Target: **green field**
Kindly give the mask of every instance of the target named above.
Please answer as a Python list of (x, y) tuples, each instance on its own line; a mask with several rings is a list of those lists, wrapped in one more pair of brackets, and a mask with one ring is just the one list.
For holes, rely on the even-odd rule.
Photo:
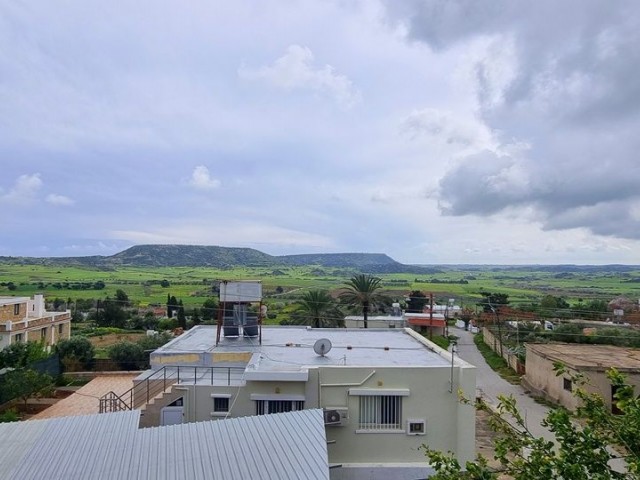
[[(269, 268), (243, 268), (225, 269), (182, 267), (117, 267), (109, 269), (1, 264), (0, 269), (0, 295), (18, 295), (27, 296), (43, 292), (49, 300), (54, 298), (69, 299), (85, 298), (103, 299), (107, 296), (113, 297), (117, 289), (122, 289), (134, 303), (142, 306), (150, 304), (164, 304), (168, 294), (176, 296), (188, 307), (199, 307), (206, 298), (214, 295), (212, 286), (220, 280), (262, 280), (266, 303), (292, 300), (308, 289), (338, 290), (348, 277), (353, 274), (353, 270), (312, 266)], [(413, 290), (434, 294), (437, 301), (443, 302), (454, 297), (457, 304), (473, 306), (483, 291), (507, 293), (513, 305), (536, 301), (548, 294), (565, 298), (569, 302), (596, 298), (606, 300), (623, 294), (635, 300), (640, 298), (640, 268), (612, 269), (598, 268), (563, 272), (560, 266), (553, 270), (537, 267), (495, 267), (453, 266), (435, 266), (443, 273), (429, 274), (380, 274), (384, 287), (390, 297), (400, 299)], [(73, 284), (91, 284), (104, 281), (104, 289), (76, 289)], [(171, 284), (166, 288), (159, 285), (163, 279)], [(8, 288), (9, 281), (14, 289)]]

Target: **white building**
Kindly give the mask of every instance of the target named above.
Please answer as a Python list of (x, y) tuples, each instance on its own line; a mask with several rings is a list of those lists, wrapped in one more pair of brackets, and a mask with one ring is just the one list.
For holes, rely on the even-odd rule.
[(46, 311), (44, 296), (36, 293), (33, 298), (25, 297), (0, 297), (0, 349), (14, 343), (32, 341), (43, 342), (45, 346), (52, 346), (61, 339), (70, 339), (70, 330), (71, 312), (68, 310), (64, 312), (54, 312)]
[(426, 444), (435, 449), (454, 452), (461, 462), (474, 458), (475, 447), (475, 412), (473, 407), (458, 402), (458, 390), (471, 398), (475, 393), (475, 368), (428, 341), (411, 329), (313, 329), (306, 327), (262, 327), (261, 337), (222, 337), (216, 346), (216, 326), (197, 326), (151, 354), (152, 371), (138, 377), (132, 396), (136, 405), (143, 405), (141, 426), (189, 422), (319, 408), (324, 410), (330, 463), (341, 467), (331, 469), (331, 479), (391, 478), (423, 478), (430, 472), (420, 445)]

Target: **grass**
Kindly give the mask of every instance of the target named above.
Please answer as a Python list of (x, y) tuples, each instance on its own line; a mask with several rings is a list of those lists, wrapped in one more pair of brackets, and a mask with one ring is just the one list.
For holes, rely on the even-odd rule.
[(482, 334), (478, 334), (474, 336), (474, 342), (488, 365), (505, 380), (516, 385), (520, 384), (520, 376), (510, 368), (505, 360), (497, 354), (488, 346), (484, 342)]
[(440, 347), (446, 350), (449, 347), (450, 343), (449, 339), (447, 337), (438, 335), (431, 338), (428, 337), (428, 334), (425, 335), (425, 337)]
[[(103, 299), (107, 296), (114, 297), (117, 289), (122, 289), (136, 305), (164, 304), (168, 294), (181, 299), (187, 308), (200, 307), (206, 298), (217, 295), (212, 290), (212, 283), (220, 280), (253, 279), (262, 281), (265, 300), (271, 310), (272, 304), (293, 301), (309, 289), (321, 289), (336, 294), (353, 271), (346, 269), (306, 266), (288, 266), (275, 269), (263, 267), (244, 267), (224, 270), (206, 267), (119, 267), (108, 269), (38, 265), (14, 265), (2, 263), (0, 267), (0, 295), (30, 296), (36, 293), (44, 293), (47, 299)], [(509, 294), (512, 305), (540, 300), (544, 294), (551, 293), (573, 302), (578, 299), (602, 298), (608, 300), (623, 293), (635, 299), (640, 293), (640, 283), (629, 283), (627, 279), (640, 278), (640, 270), (622, 274), (607, 271), (570, 274), (570, 278), (549, 271), (537, 270), (535, 266), (510, 270), (467, 266), (437, 266), (443, 273), (423, 274), (380, 274), (386, 293), (399, 300), (413, 290), (434, 294), (436, 301), (445, 302), (449, 298), (455, 298), (458, 305), (475, 308), (482, 290)], [(105, 289), (74, 290), (69, 288), (56, 288), (53, 284), (94, 283), (98, 281), (105, 282)], [(159, 283), (162, 279), (169, 281), (170, 286), (164, 289)], [(280, 296), (274, 292), (278, 286), (285, 290)], [(467, 284), (441, 282), (464, 280)], [(9, 290), (7, 283), (12, 282), (17, 289)]]

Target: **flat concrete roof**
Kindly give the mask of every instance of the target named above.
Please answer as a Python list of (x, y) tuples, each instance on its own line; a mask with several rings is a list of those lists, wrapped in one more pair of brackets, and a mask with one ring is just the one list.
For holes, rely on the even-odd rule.
[(614, 367), (621, 371), (640, 371), (640, 349), (607, 345), (567, 344), (555, 343), (557, 344), (527, 344), (527, 349), (550, 360), (557, 361), (577, 370), (579, 369), (590, 370), (605, 370)]
[[(235, 355), (236, 362), (247, 364), (247, 372), (301, 372), (313, 367), (337, 366), (440, 367), (450, 365), (451, 359), (448, 353), (409, 329), (314, 329), (306, 327), (263, 326), (261, 346), (257, 337), (251, 338), (246, 337), (228, 338), (221, 335), (220, 344), (215, 345), (217, 327), (199, 325), (152, 353), (151, 362), (155, 365), (177, 365), (182, 360), (194, 362), (194, 354), (198, 354), (198, 365), (211, 365), (214, 357), (221, 359), (227, 354), (252, 354), (242, 361), (242, 355)], [(325, 356), (316, 355), (312, 346), (320, 339), (328, 339), (333, 346)], [(454, 361), (457, 366), (469, 366), (457, 356)], [(233, 355), (226, 355), (229, 363), (233, 362)]]

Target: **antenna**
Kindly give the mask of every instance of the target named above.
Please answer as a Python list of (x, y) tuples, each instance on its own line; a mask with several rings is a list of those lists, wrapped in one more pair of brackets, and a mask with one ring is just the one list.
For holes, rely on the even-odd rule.
[(316, 341), (313, 348), (315, 353), (323, 357), (331, 350), (332, 346), (331, 342), (329, 339), (323, 338)]

